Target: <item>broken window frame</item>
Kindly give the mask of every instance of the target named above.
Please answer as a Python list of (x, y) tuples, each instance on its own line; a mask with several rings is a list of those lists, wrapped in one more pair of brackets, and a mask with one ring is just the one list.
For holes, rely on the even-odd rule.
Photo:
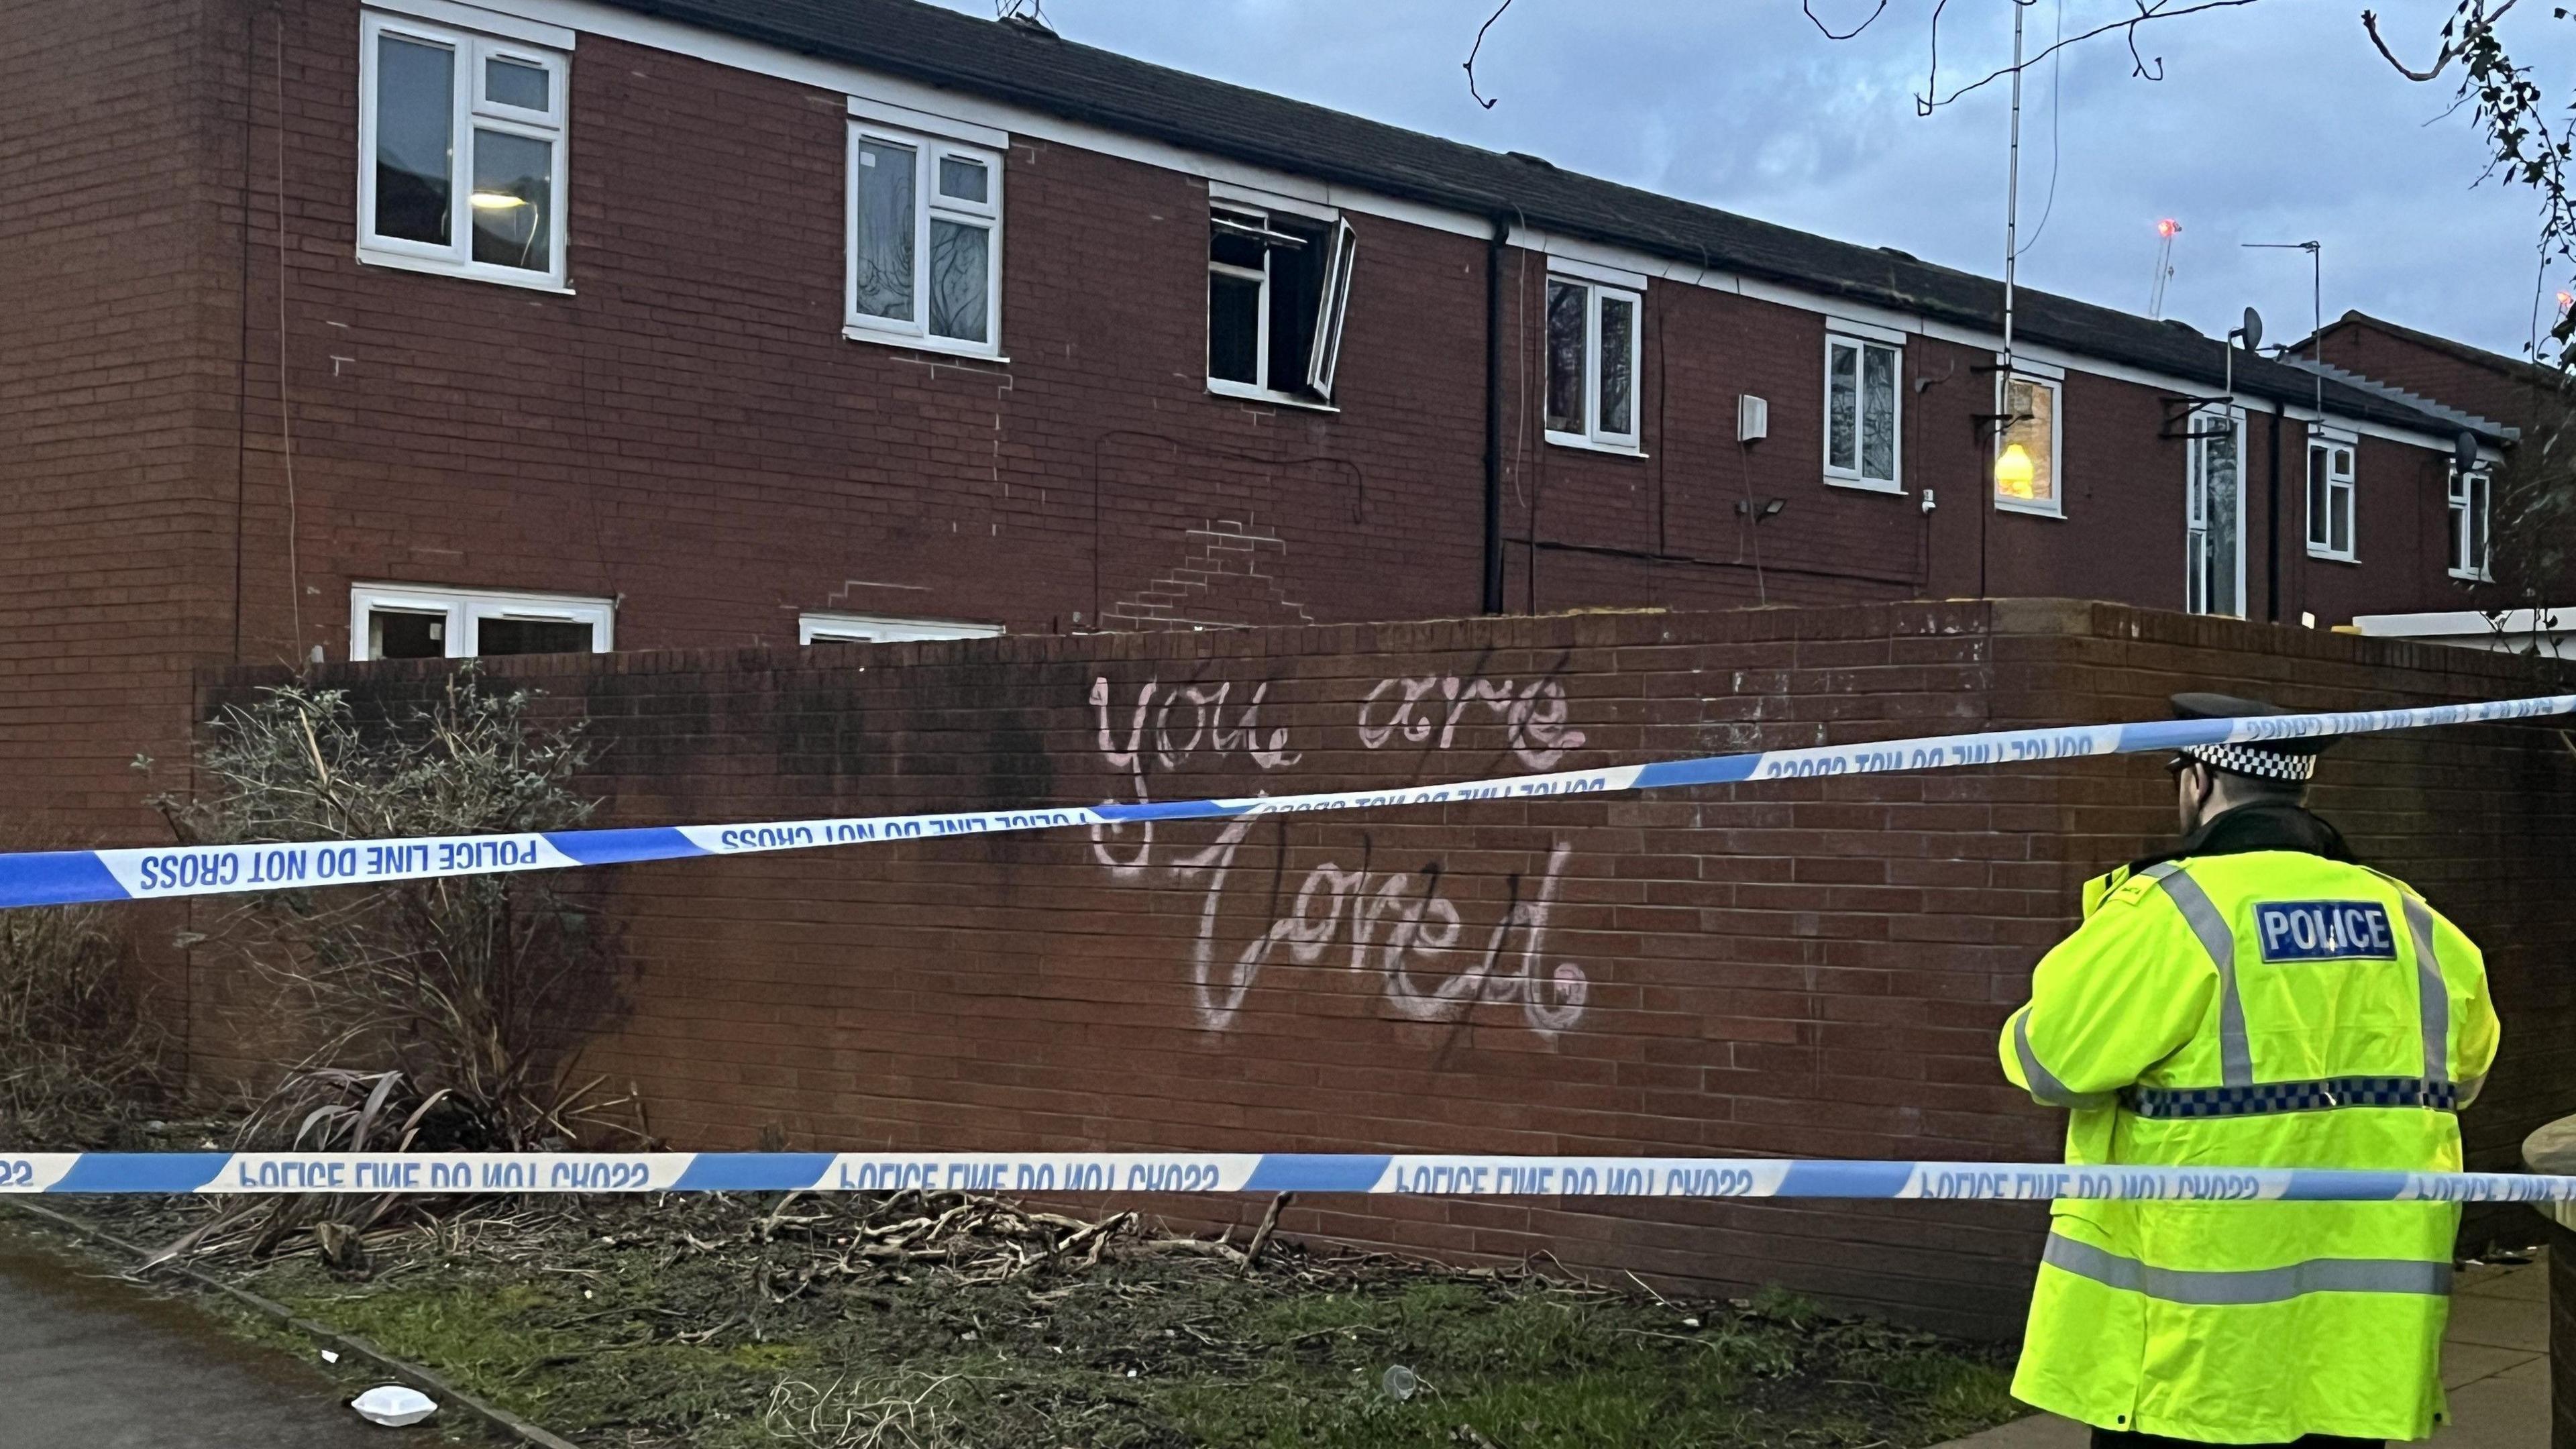
[[(1206, 386), (1212, 394), (1312, 408), (1332, 409), (1356, 263), (1357, 233), (1346, 218), (1336, 213), (1322, 216), (1220, 196), (1211, 199)], [(1279, 316), (1272, 292), (1278, 284), (1278, 259), (1284, 252), (1321, 257), (1321, 275), (1315, 279), (1315, 312), (1306, 329), (1305, 367), (1292, 386), (1282, 387), (1274, 345)], [(1220, 278), (1253, 284), (1256, 336), (1251, 380), (1217, 374), (1217, 301)], [(1214, 248), (1220, 230), (1261, 242), (1263, 263), (1258, 269), (1217, 258)]]
[[(1543, 297), (1541, 323), (1544, 346), (1542, 388), (1538, 401), (1546, 440), (1555, 445), (1642, 456), (1642, 344), (1644, 329), (1643, 291), (1550, 268)], [(1559, 288), (1578, 289), (1583, 293), (1583, 373), (1580, 391), (1582, 415), (1579, 428), (1559, 427), (1560, 415), (1550, 411), (1556, 392), (1558, 360), (1555, 299)], [(1605, 311), (1612, 306), (1626, 306), (1630, 318), (1625, 359), (1629, 381), (1628, 426), (1624, 431), (1605, 426), (1602, 389), (1607, 369)]]
[[(362, 12), (358, 117), (357, 256), (360, 262), (543, 290), (568, 291), (569, 55), (554, 49), (368, 10)], [(382, 84), (381, 50), (388, 38), (450, 53), (446, 223), (448, 235), (443, 243), (392, 235), (378, 231), (378, 140)], [(544, 142), (550, 149), (546, 196), (554, 215), (540, 217), (548, 250), (543, 265), (517, 266), (475, 260), (475, 174), (480, 135)], [(542, 69), (548, 81), (548, 108), (540, 110), (503, 103), (489, 95), (488, 66), (495, 61)]]
[[(845, 338), (979, 357), (1002, 359), (1003, 298), (1004, 156), (997, 150), (855, 117), (850, 121), (845, 162), (846, 215), (844, 228)], [(859, 281), (863, 153), (869, 143), (911, 152), (911, 224), (912, 236), (910, 318), (886, 317), (862, 310)], [(986, 235), (984, 338), (976, 339), (933, 330), (934, 237), (940, 225), (980, 230)], [(951, 160), (981, 167), (987, 179), (984, 198), (950, 197), (942, 188), (944, 164)]]
[(592, 631), (591, 653), (610, 653), (614, 646), (615, 601), (591, 597), (533, 594), (385, 583), (352, 586), (349, 659), (362, 663), (381, 657), (375, 615), (435, 618), (445, 659), (481, 657), (481, 626), (490, 621), (583, 625)]

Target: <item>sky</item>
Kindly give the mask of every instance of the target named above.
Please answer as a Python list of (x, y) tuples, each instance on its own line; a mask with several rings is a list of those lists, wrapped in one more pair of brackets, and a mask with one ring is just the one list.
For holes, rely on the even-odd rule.
[[(1461, 64), (1496, 0), (1045, 0), (1045, 16), (1066, 38), (1495, 150), (1529, 151), (1570, 169), (1991, 276), (2003, 269), (2009, 88), (2001, 81), (1921, 118), (1934, 0), (1896, 0), (1856, 39), (1829, 41), (1791, 0), (1515, 0), (1489, 31), (1476, 72), (1490, 111), (1470, 97)], [(2540, 286), (2535, 195), (2480, 178), (2485, 156), (2467, 113), (2445, 117), (2455, 85), (2408, 83), (2374, 52), (2349, 0), (2257, 0), (2143, 27), (2138, 46), (2165, 78), (2140, 81), (2117, 33), (2069, 47), (2025, 76), (2022, 283), (2134, 312), (2147, 310), (2162, 217), (2181, 222), (2163, 312), (2219, 336), (2256, 306), (2275, 342), (2306, 336), (2314, 310), (2308, 256), (2243, 248), (2242, 243), (2321, 241), (2324, 317), (2356, 309), (2516, 355), (2532, 337), (2534, 300), (2569, 283), (2557, 274)], [(2009, 61), (2011, 0), (1949, 0), (1939, 34), (1943, 92)], [(2576, 73), (2576, 27), (2536, 7), (2506, 20), (2506, 37), (2560, 96)], [(2034, 0), (2024, 10), (2028, 51), (2134, 12), (2134, 0)], [(2385, 31), (2412, 64), (2428, 62), (2452, 0), (2379, 0)], [(1868, 16), (1876, 0), (1809, 0), (1838, 31)], [(997, 0), (934, 0), (989, 17)]]

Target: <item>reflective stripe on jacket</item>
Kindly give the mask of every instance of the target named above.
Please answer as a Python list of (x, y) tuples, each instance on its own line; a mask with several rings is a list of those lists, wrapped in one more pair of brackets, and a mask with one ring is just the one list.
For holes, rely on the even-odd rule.
[[(2030, 1002), (2012, 1015), (2000, 1044), (2005, 1073), (2044, 1104), (2069, 1108), (2068, 1163), (2458, 1170), (2462, 1160), (2455, 1111), (2477, 1093), (2500, 1038), (2478, 947), (2402, 884), (2365, 868), (2294, 850), (2259, 850), (2164, 863), (2087, 889), (2087, 921), (2037, 966)], [(2061, 1202), (2055, 1204), (2014, 1393), (2026, 1402), (2096, 1426), (2207, 1443), (2288, 1443), (2313, 1433), (2367, 1439), (2421, 1439), (2445, 1413), (2438, 1373), (2458, 1208), (2444, 1204)]]

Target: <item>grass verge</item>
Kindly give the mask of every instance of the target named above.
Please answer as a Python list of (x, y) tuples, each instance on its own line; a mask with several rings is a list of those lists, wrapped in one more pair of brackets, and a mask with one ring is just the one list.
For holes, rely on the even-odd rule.
[(258, 1264), (201, 1264), (585, 1445), (711, 1449), (1020, 1449), (1024, 1446), (1567, 1449), (1633, 1445), (1914, 1449), (2014, 1416), (1995, 1350), (1826, 1314), (1784, 1294), (1743, 1301), (1683, 1302), (1608, 1291), (1529, 1274), (1443, 1270), (1374, 1256), (1309, 1254), (1276, 1243), (1254, 1269), (1230, 1245), (1158, 1236), (1125, 1217), (1090, 1225), (988, 1200), (909, 1195), (888, 1199), (669, 1198), (548, 1204), (505, 1216), (488, 1207), (369, 1242), (364, 1277), (328, 1268), (311, 1252)]

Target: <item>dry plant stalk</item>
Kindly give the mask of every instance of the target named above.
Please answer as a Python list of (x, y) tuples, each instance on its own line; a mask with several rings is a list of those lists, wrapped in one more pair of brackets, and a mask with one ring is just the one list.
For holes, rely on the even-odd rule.
[(73, 906), (0, 912), (0, 1145), (42, 1149), (120, 1145), (139, 1112), (167, 1100), (171, 1084), (166, 1035), (147, 1011), (131, 976), (125, 952), (99, 907)]
[[(620, 1002), (616, 970), (591, 913), (536, 876), (428, 880), (360, 888), (301, 888), (239, 898), (187, 944), (203, 944), (242, 966), (275, 993), (264, 1024), (290, 1036), (278, 1045), (285, 1082), (245, 1126), (244, 1143), (346, 1146), (344, 1131), (391, 1112), (422, 1147), (446, 1150), (556, 1150), (613, 1129), (590, 1088), (571, 1081), (581, 1031), (612, 1016)], [(572, 784), (590, 756), (579, 729), (541, 730), (528, 719), (532, 692), (492, 690), (468, 663), (427, 704), (364, 714), (344, 692), (287, 684), (221, 713), (197, 754), (198, 794), (154, 800), (182, 841), (193, 844), (531, 833), (581, 825), (595, 808)]]
[(814, 1449), (938, 1449), (954, 1443), (943, 1408), (946, 1397), (963, 1381), (959, 1376), (900, 1371), (881, 1380), (855, 1376), (819, 1386), (792, 1378), (775, 1386), (762, 1425), (772, 1436)]

